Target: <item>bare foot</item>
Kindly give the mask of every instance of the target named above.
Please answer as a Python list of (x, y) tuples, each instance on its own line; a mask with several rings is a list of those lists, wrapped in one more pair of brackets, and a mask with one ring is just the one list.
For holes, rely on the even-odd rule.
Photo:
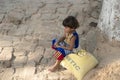
[(52, 72), (56, 72), (54, 71), (58, 70), (58, 68), (54, 66), (52, 68), (51, 66), (48, 70), (48, 71)]

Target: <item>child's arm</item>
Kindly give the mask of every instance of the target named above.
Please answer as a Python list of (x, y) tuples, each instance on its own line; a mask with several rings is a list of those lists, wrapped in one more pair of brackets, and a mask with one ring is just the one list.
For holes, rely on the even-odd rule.
[(63, 46), (61, 47), (68, 50), (73, 50), (75, 43), (76, 37), (74, 35), (71, 39), (71, 41), (69, 45), (71, 45), (67, 47)]
[(56, 42), (59, 43), (65, 40), (65, 36), (63, 36)]
[(56, 47), (60, 47), (59, 46), (58, 44), (63, 41), (65, 40), (65, 34), (61, 37), (60, 38), (57, 42), (56, 42), (54, 46)]

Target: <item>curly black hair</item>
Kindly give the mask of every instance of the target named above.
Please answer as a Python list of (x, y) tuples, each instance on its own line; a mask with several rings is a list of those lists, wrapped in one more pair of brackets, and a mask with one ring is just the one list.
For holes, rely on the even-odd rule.
[(75, 29), (79, 27), (79, 24), (77, 20), (74, 16), (68, 16), (68, 17), (64, 19), (62, 24), (63, 24), (64, 27), (69, 27), (73, 29)]

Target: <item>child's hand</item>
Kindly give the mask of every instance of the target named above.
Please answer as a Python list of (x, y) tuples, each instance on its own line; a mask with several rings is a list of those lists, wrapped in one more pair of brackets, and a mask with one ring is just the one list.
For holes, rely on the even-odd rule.
[(54, 47), (58, 48), (56, 47), (60, 47), (57, 42), (56, 44), (55, 42)]
[(61, 46), (61, 48), (66, 49), (66, 47), (65, 46)]

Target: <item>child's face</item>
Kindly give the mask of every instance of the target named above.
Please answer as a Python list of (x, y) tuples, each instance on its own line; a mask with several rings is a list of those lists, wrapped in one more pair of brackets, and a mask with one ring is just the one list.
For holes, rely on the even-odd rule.
[(71, 33), (74, 29), (73, 29), (69, 27), (64, 27), (64, 31), (67, 33)]

